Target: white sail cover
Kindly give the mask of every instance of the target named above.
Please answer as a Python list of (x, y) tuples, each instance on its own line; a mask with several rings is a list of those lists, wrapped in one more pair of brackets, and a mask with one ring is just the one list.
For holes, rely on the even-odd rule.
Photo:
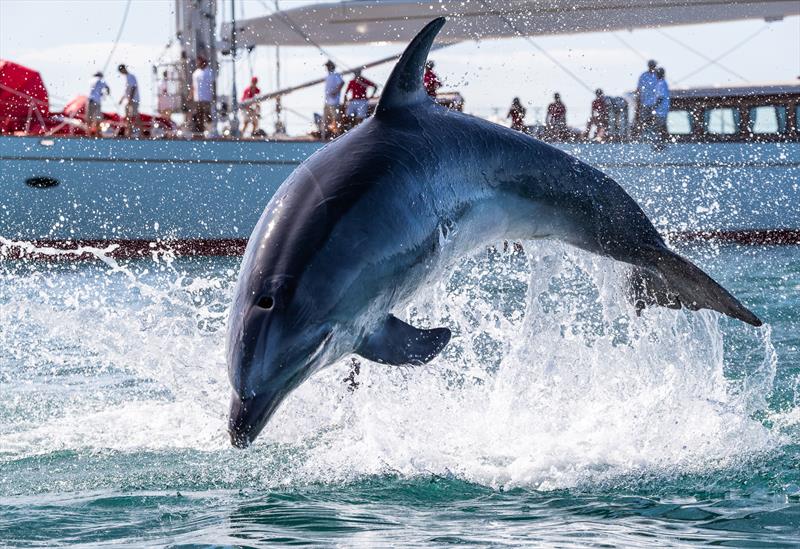
[[(299, 46), (312, 44), (329, 45), (380, 42), (408, 42), (426, 22), (437, 16), (447, 16), (449, 21), (436, 41), (447, 42), (508, 37), (578, 33), (729, 21), (748, 19), (778, 20), (786, 16), (800, 14), (800, 0), (449, 0), (431, 1), (409, 0), (352, 0), (340, 2), (314, 4), (283, 11), (267, 16), (237, 22), (237, 41), (239, 45), (276, 45)], [(225, 23), (221, 33), (222, 40), (230, 40), (230, 23)]]

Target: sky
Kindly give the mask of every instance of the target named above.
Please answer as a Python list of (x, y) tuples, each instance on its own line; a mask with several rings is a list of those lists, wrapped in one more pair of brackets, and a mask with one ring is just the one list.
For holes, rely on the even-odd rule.
[[(465, 111), (484, 117), (504, 118), (513, 97), (519, 96), (527, 107), (529, 124), (541, 119), (554, 91), (560, 92), (567, 107), (568, 123), (578, 127), (585, 125), (595, 87), (603, 88), (608, 95), (620, 95), (631, 90), (650, 57), (665, 67), (672, 88), (744, 83), (797, 82), (800, 75), (800, 16), (769, 23), (759, 20), (617, 32), (534, 37), (535, 42), (577, 76), (581, 85), (521, 38), (462, 43), (432, 53), (438, 71), (445, 83), (444, 90), (459, 90), (465, 98)], [(103, 103), (106, 111), (114, 110), (125, 85), (114, 67), (125, 62), (140, 80), (143, 113), (153, 110), (156, 86), (152, 66), (176, 53), (166, 47), (174, 35), (174, 0), (133, 0), (116, 51), (109, 57), (125, 11), (126, 0), (0, 0), (0, 57), (40, 70), (51, 97), (51, 103), (59, 108), (75, 95), (88, 94), (94, 72), (108, 64), (106, 75), (114, 100)], [(281, 47), (281, 88), (322, 77), (326, 56), (312, 47)], [(259, 76), (261, 91), (276, 89), (275, 47), (259, 47), (237, 61), (237, 83), (240, 93), (252, 74)], [(283, 101), (289, 134), (306, 133), (313, 113), (322, 109), (322, 87), (318, 86), (285, 97)], [(352, 67), (402, 51), (402, 44), (327, 47), (331, 55)], [(271, 13), (274, 0), (236, 0), (238, 16), (254, 17)], [(365, 71), (365, 76), (381, 84), (392, 70), (390, 64)], [(229, 60), (221, 63), (219, 90), (230, 90), (232, 80)], [(726, 68), (714, 65), (691, 75), (708, 62), (696, 52), (713, 59), (749, 38), (746, 42), (718, 61)], [(310, 3), (302, 0), (281, 0), (282, 10)], [(272, 126), (271, 103), (263, 109), (263, 123)], [(227, 16), (230, 10), (229, 0), (218, 0), (219, 8)]]

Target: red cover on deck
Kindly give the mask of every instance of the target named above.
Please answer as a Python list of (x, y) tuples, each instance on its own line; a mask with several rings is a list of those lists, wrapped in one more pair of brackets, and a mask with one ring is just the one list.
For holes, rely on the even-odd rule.
[(0, 133), (31, 130), (42, 126), (41, 121), (49, 118), (49, 100), (46, 88), (39, 72), (33, 70), (10, 61), (0, 60)]

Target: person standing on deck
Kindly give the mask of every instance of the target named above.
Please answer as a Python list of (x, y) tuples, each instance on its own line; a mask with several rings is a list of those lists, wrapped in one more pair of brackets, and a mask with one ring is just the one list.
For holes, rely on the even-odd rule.
[(560, 93), (556, 92), (553, 97), (553, 102), (548, 107), (546, 117), (546, 130), (550, 140), (561, 141), (567, 138), (566, 108), (565, 104), (561, 101)]
[(125, 126), (123, 136), (130, 137), (135, 134), (138, 135), (140, 127), (139, 110), (140, 97), (137, 79), (134, 75), (129, 72), (125, 64), (118, 65), (118, 72), (126, 77), (126, 83), (125, 92), (122, 98), (120, 99), (119, 104), (125, 103)]
[(97, 135), (100, 123), (103, 118), (102, 108), (101, 107), (103, 95), (110, 95), (110, 89), (103, 77), (103, 73), (98, 71), (93, 75), (96, 79), (92, 86), (87, 104), (86, 113), (86, 120), (88, 127), (89, 135), (93, 136)]
[(171, 117), (173, 113), (172, 108), (172, 97), (170, 93), (169, 79), (169, 75), (167, 71), (163, 71), (162, 75), (162, 79), (159, 85), (158, 106), (157, 104), (159, 116), (165, 119), (166, 121), (171, 122)]
[(193, 110), (192, 114), (193, 130), (194, 133), (204, 133), (210, 126), (212, 119), (211, 113), (212, 103), (214, 99), (214, 76), (207, 59), (203, 57), (198, 57), (197, 62), (197, 67), (192, 74), (192, 92)]
[(323, 140), (337, 136), (339, 132), (339, 123), (340, 95), (344, 82), (342, 76), (335, 71), (336, 65), (329, 59), (325, 64), (328, 74), (325, 80), (325, 101), (323, 114), (322, 127), (320, 131)]
[(592, 128), (594, 125), (595, 131), (594, 139), (601, 142), (605, 141), (608, 125), (609, 116), (607, 99), (604, 94), (603, 90), (598, 88), (595, 93), (596, 97), (591, 104), (591, 112), (590, 119), (587, 125), (585, 137), (589, 140)]
[(656, 71), (657, 80), (656, 87), (656, 94), (657, 98), (655, 108), (655, 123), (659, 138), (665, 142), (668, 136), (667, 125), (667, 118), (670, 106), (670, 93), (668, 84), (665, 78), (665, 68), (659, 67)]
[(658, 79), (656, 73), (656, 61), (650, 60), (648, 63), (648, 70), (640, 75), (635, 93), (636, 115), (636, 123), (635, 127), (637, 132), (640, 136), (645, 133), (652, 130), (655, 124), (655, 109), (658, 97), (657, 92), (657, 85)]
[[(251, 127), (251, 136), (258, 130), (260, 114), (260, 103), (253, 102), (243, 107), (244, 120), (241, 132), (243, 136), (249, 124)], [(251, 83), (244, 91), (242, 95), (242, 102), (250, 100), (254, 98), (260, 94), (260, 90), (257, 85), (259, 79), (255, 76), (251, 78)]]
[(348, 93), (350, 96), (347, 105), (346, 115), (350, 118), (354, 125), (358, 125), (368, 117), (368, 102), (367, 91), (371, 86), (373, 97), (379, 86), (373, 82), (362, 76), (362, 69), (359, 68), (354, 70), (354, 77), (348, 84), (345, 94), (345, 99), (348, 100)]
[(442, 86), (442, 82), (433, 70), (434, 66), (435, 66), (434, 61), (430, 60), (425, 63), (425, 70), (423, 78), (423, 84), (429, 96), (435, 99), (437, 97), (438, 89)]
[(526, 116), (526, 109), (521, 103), (519, 97), (514, 97), (511, 107), (506, 117), (511, 119), (511, 128), (515, 130), (527, 133), (528, 130), (523, 118)]

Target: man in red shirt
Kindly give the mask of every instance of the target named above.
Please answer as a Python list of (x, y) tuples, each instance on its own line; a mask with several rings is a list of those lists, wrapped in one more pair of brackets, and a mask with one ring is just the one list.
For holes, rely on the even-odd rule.
[(566, 107), (561, 100), (559, 93), (555, 93), (553, 102), (548, 107), (546, 118), (546, 127), (547, 133), (550, 139), (558, 141), (564, 140), (567, 134), (566, 111)]
[(605, 140), (608, 123), (608, 106), (602, 89), (597, 89), (595, 93), (597, 97), (592, 101), (591, 108), (591, 116), (587, 125), (586, 138), (589, 139), (592, 126), (596, 128), (594, 139), (602, 142)]
[(373, 87), (373, 96), (377, 89), (377, 85), (361, 75), (362, 69), (354, 69), (354, 78), (349, 82), (345, 92), (345, 98), (347, 101), (349, 93), (349, 99), (347, 103), (346, 115), (354, 121), (354, 126), (363, 121), (368, 115), (368, 102), (367, 89)]
[(434, 62), (432, 61), (427, 61), (425, 67), (425, 71), (423, 79), (423, 84), (429, 96), (436, 98), (438, 90), (442, 85), (442, 83), (437, 75), (433, 72)]
[[(242, 108), (244, 117), (243, 126), (241, 132), (243, 136), (249, 123), (251, 126), (251, 135), (258, 130), (260, 113), (260, 103), (250, 103)], [(258, 77), (252, 77), (250, 85), (244, 90), (242, 97), (243, 102), (254, 98), (260, 94), (260, 89), (257, 87)]]

